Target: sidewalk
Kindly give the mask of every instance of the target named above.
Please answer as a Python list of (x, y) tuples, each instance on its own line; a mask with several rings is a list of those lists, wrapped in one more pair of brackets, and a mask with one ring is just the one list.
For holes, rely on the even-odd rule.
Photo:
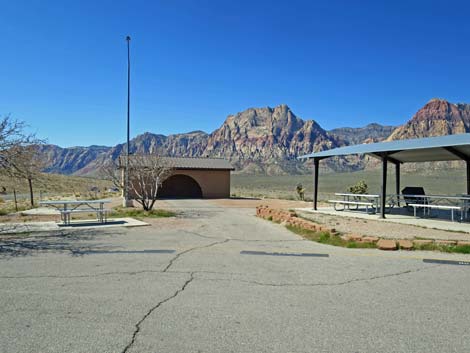
[[(0, 223), (0, 235), (5, 234), (37, 233), (50, 232), (69, 229), (98, 229), (114, 227), (128, 227), (145, 226), (149, 224), (132, 218), (112, 218), (114, 219), (109, 219), (107, 223), (98, 223), (95, 219), (91, 220), (76, 220), (67, 225), (63, 225), (54, 221), (40, 222), (10, 223)], [(28, 234), (31, 235), (39, 235), (43, 236), (45, 234)]]

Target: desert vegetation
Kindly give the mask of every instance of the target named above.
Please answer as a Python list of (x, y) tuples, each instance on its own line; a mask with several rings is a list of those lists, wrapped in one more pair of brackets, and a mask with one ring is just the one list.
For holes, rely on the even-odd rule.
[[(233, 174), (231, 182), (232, 196), (243, 197), (276, 198), (293, 200), (299, 198), (295, 187), (300, 183), (305, 189), (305, 200), (311, 200), (313, 191), (313, 175), (286, 175), (274, 176)], [(447, 169), (449, 170), (415, 171), (403, 171), (401, 178), (401, 186), (423, 186), (427, 194), (457, 194), (465, 192), (465, 171), (461, 169)], [(352, 172), (344, 172), (338, 173), (321, 171), (319, 181), (319, 200), (327, 200), (336, 192), (346, 192), (349, 188), (362, 180), (367, 182), (367, 193), (376, 193), (380, 192), (381, 171), (377, 169)], [(395, 190), (395, 177), (393, 172), (390, 168), (387, 188), (392, 194)]]
[[(39, 180), (33, 184), (33, 189), (36, 196), (35, 200), (56, 199), (66, 198), (77, 199), (95, 199), (111, 197), (119, 195), (119, 193), (111, 192), (112, 183), (107, 180), (84, 177), (67, 176), (63, 175), (42, 173)], [(12, 212), (25, 210), (31, 208), (28, 181), (24, 179), (15, 179), (8, 176), (0, 174), (0, 189), (5, 191), (0, 192), (0, 214), (7, 214)], [(15, 207), (14, 197), (13, 193), (15, 189), (17, 200), (17, 207)]]
[(110, 215), (111, 218), (116, 218), (131, 217), (139, 219), (152, 218), (165, 218), (172, 217), (176, 216), (176, 213), (168, 210), (160, 209), (145, 210), (136, 208), (131, 208), (115, 207)]
[[(160, 156), (154, 155), (133, 155), (128, 158), (124, 155), (119, 157), (118, 162), (111, 160), (102, 168), (101, 176), (113, 183), (114, 187), (127, 189), (130, 197), (143, 207), (144, 211), (151, 211), (153, 208), (158, 197), (159, 190), (165, 180), (172, 175), (173, 170)], [(125, 178), (128, 178), (127, 183), (128, 188), (124, 187), (123, 182), (126, 183)]]

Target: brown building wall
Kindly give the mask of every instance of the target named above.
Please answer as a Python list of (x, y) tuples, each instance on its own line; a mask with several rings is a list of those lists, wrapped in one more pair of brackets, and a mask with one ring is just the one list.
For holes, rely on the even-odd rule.
[[(230, 198), (230, 170), (174, 170), (173, 175), (185, 175), (190, 177), (194, 179), (199, 185), (201, 189), (203, 198)], [(129, 198), (135, 198), (136, 196), (133, 190), (129, 190)]]
[(175, 170), (173, 174), (179, 174), (186, 175), (191, 177), (198, 183), (202, 190), (203, 196), (205, 198), (230, 198), (230, 170)]

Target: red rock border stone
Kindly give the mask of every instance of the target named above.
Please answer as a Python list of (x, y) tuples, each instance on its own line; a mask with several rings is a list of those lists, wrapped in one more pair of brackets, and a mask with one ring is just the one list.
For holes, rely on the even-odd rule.
[[(367, 243), (373, 243), (377, 244), (377, 248), (381, 250), (413, 250), (413, 246), (417, 246), (430, 244), (443, 245), (457, 245), (459, 246), (470, 245), (470, 241), (458, 241), (460, 242), (442, 240), (418, 239), (413, 240), (403, 239), (392, 239), (380, 238), (372, 236), (364, 236), (353, 233), (340, 235), (343, 240)], [(333, 235), (338, 234), (336, 229), (327, 227), (305, 219), (298, 217), (295, 212), (291, 211), (270, 208), (268, 205), (260, 205), (256, 207), (256, 215), (261, 218), (279, 223), (285, 226), (292, 226), (316, 232), (328, 232)]]
[(312, 231), (321, 232), (328, 232), (331, 234), (338, 234), (334, 228), (328, 228), (324, 226), (308, 220), (303, 219), (297, 216), (295, 212), (277, 209), (273, 209), (266, 206), (261, 205), (261, 206), (256, 207), (256, 215), (261, 218), (274, 221), (275, 222), (280, 223), (286, 226), (292, 226)]

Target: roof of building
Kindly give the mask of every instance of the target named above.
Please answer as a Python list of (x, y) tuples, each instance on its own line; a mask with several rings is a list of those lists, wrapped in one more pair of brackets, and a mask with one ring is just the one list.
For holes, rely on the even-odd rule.
[[(227, 160), (220, 158), (191, 157), (159, 157), (164, 164), (170, 168), (179, 169), (183, 169), (190, 170), (188, 169), (209, 170), (234, 170), (235, 168)], [(148, 158), (156, 155), (130, 155), (130, 158)], [(122, 165), (126, 164), (123, 161)], [(123, 155), (122, 158), (126, 158)]]
[(432, 137), (415, 139), (399, 140), (367, 144), (362, 144), (337, 148), (329, 150), (313, 153), (299, 157), (299, 159), (316, 158), (324, 158), (356, 154), (365, 154), (377, 157), (387, 154), (389, 158), (402, 163), (409, 162), (443, 161), (456, 160), (470, 160), (470, 133), (461, 134)]
[(231, 170), (236, 169), (231, 165), (229, 161), (221, 158), (207, 158), (185, 157), (162, 157), (163, 160), (167, 162), (170, 167), (177, 169), (208, 169)]

